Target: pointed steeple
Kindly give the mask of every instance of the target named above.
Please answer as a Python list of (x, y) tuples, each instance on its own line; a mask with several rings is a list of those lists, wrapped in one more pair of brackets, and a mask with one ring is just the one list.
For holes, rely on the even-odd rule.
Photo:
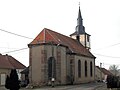
[(79, 8), (79, 9), (77, 21), (78, 21), (77, 24), (81, 24), (82, 26), (82, 19), (83, 21), (80, 9), (80, 5)]
[(85, 27), (83, 25), (83, 21), (80, 8), (80, 4), (79, 7), (79, 11), (78, 12), (77, 25), (75, 30), (77, 30), (72, 34), (70, 36), (75, 39), (83, 45), (86, 49), (90, 49), (90, 35), (85, 32)]
[(76, 33), (78, 35), (86, 33), (85, 32), (83, 24), (83, 21), (81, 13), (80, 6), (79, 7), (78, 16), (77, 20)]

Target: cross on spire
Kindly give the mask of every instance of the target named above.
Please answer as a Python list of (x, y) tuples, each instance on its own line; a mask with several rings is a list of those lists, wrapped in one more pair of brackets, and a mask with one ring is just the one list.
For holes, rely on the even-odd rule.
[(79, 8), (80, 6), (80, 1), (79, 3)]

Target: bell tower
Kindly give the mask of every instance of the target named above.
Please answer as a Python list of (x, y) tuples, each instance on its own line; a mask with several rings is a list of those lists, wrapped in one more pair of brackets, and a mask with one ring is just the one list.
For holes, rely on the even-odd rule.
[(79, 7), (78, 16), (77, 21), (77, 25), (75, 29), (75, 32), (74, 33), (70, 35), (70, 37), (75, 39), (83, 45), (86, 49), (90, 49), (90, 36), (92, 35), (87, 34), (85, 31), (85, 27), (83, 25), (83, 21), (80, 9), (80, 5)]

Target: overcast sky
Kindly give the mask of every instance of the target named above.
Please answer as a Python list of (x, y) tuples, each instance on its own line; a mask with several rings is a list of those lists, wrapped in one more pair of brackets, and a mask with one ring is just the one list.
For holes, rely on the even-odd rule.
[(89, 34), (91, 35), (91, 52), (97, 57), (96, 60), (96, 65), (99, 65), (99, 63), (102, 63), (102, 67), (108, 68), (110, 65), (114, 64), (119, 65), (119, 69), (120, 67), (120, 0), (0, 0), (0, 29), (17, 34), (25, 36), (29, 38), (22, 37), (7, 33), (7, 32), (0, 31), (0, 53), (4, 54), (8, 54), (14, 57), (28, 67), (29, 63), (29, 49), (26, 49), (14, 52), (9, 52), (12, 51), (20, 49), (27, 48), (28, 48), (28, 44), (40, 33), (43, 28), (48, 28), (52, 30), (68, 36), (75, 31), (75, 28), (77, 24), (77, 20), (79, 5), (79, 1), (80, 3), (80, 7), (83, 19), (83, 24), (85, 27), (85, 31)]

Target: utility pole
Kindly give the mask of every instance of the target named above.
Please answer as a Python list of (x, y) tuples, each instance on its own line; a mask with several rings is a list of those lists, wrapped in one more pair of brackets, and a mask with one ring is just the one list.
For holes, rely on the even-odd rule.
[(100, 63), (100, 81), (102, 81), (102, 63)]

